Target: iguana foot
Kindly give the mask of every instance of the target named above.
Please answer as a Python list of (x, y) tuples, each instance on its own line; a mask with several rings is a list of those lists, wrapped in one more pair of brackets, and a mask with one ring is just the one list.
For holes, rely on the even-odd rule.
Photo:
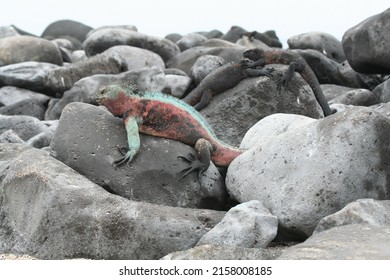
[(287, 86), (288, 82), (291, 80), (292, 74), (291, 74), (287, 72), (283, 75), (281, 75), (281, 77), (277, 79), (276, 84), (277, 82), (277, 89), (280, 93), (282, 86)]
[(193, 171), (198, 171), (198, 175), (200, 175), (205, 171), (207, 170), (210, 164), (211, 156), (211, 151), (212, 153), (215, 149), (211, 144), (210, 142), (206, 140), (201, 138), (202, 139), (198, 139), (195, 145), (195, 149), (197, 150), (197, 155), (189, 154), (188, 157), (180, 156), (178, 157), (189, 163), (189, 167), (186, 168), (181, 171), (185, 173), (182, 175), (182, 179), (183, 178)]
[(123, 147), (117, 147), (118, 151), (124, 156), (120, 158), (119, 159), (114, 161), (113, 164), (115, 168), (115, 169), (119, 166), (127, 162), (128, 167), (129, 165), (129, 164), (134, 156), (134, 153), (127, 148)]
[(249, 68), (245, 69), (246, 74), (250, 77), (254, 77), (265, 76), (271, 78), (273, 77), (272, 71), (273, 73), (274, 69), (275, 68), (268, 67), (270, 68), (260, 68), (262, 69), (256, 68), (251, 68), (247, 67)]
[(180, 173), (184, 173), (181, 178), (183, 178), (185, 177), (192, 172), (197, 171), (199, 175), (203, 173), (206, 169), (207, 170), (209, 164), (206, 164), (199, 160), (195, 155), (191, 154), (189, 154), (188, 157), (182, 156), (178, 156), (178, 158), (180, 158), (190, 164), (189, 165), (187, 168), (186, 168), (180, 171)]

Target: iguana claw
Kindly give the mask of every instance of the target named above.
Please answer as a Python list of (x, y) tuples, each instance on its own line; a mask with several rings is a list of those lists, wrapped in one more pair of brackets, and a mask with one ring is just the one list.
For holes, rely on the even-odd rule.
[(187, 176), (189, 174), (194, 171), (198, 171), (199, 176), (200, 175), (206, 170), (208, 166), (207, 166), (192, 154), (189, 154), (188, 157), (180, 156), (177, 157), (180, 158), (190, 164), (189, 165), (189, 166), (180, 171), (179, 173), (184, 173), (181, 178), (183, 178)]
[(118, 151), (124, 156), (114, 161), (113, 164), (115, 168), (115, 169), (119, 166), (127, 162), (128, 167), (129, 165), (129, 164), (134, 156), (134, 153), (129, 150), (128, 148), (124, 147), (117, 147)]

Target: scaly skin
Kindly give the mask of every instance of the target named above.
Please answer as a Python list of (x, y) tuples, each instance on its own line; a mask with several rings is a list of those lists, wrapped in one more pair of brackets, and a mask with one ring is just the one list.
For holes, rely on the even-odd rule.
[(103, 105), (115, 116), (123, 118), (127, 130), (128, 144), (129, 148), (124, 157), (114, 162), (115, 166), (128, 162), (129, 163), (139, 150), (140, 144), (139, 132), (144, 134), (176, 140), (194, 147), (198, 152), (197, 157), (192, 156), (182, 158), (190, 163), (183, 177), (193, 171), (197, 170), (201, 173), (207, 169), (211, 160), (218, 166), (228, 166), (242, 151), (236, 148), (230, 146), (218, 140), (216, 136), (204, 118), (192, 107), (178, 99), (171, 96), (160, 93), (156, 93), (140, 92), (131, 86), (109, 85), (100, 90), (95, 97), (98, 104)]
[(312, 89), (315, 96), (323, 111), (325, 116), (333, 114), (326, 100), (317, 78), (312, 70), (305, 60), (299, 55), (293, 52), (285, 50), (279, 49), (266, 50), (254, 49), (251, 49), (244, 51), (244, 57), (252, 60), (255, 62), (247, 67), (253, 68), (270, 64), (282, 64), (289, 65), (289, 69), (281, 79), (278, 86), (279, 90), (282, 85), (286, 85), (293, 75), (294, 71), (299, 72), (302, 77), (309, 85)]
[(209, 104), (213, 96), (223, 92), (235, 86), (244, 79), (248, 77), (267, 76), (272, 78), (272, 69), (252, 69), (247, 67), (254, 62), (247, 59), (244, 59), (237, 63), (226, 64), (215, 70), (205, 77), (194, 90), (189, 93), (186, 97), (181, 100), (193, 106), (197, 110), (201, 110)]

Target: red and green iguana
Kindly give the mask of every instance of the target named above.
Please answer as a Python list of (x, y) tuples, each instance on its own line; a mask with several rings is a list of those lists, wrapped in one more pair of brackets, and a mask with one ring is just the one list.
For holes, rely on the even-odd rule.
[(175, 97), (159, 93), (142, 92), (138, 90), (133, 86), (109, 85), (100, 90), (96, 95), (96, 102), (101, 105), (104, 105), (114, 116), (123, 118), (127, 132), (128, 148), (124, 156), (114, 162), (115, 166), (130, 162), (137, 153), (140, 147), (140, 141), (139, 132), (144, 134), (176, 140), (194, 147), (197, 151), (197, 156), (180, 157), (190, 163), (189, 167), (183, 170), (184, 174), (183, 177), (193, 171), (199, 171), (200, 174), (207, 169), (211, 161), (218, 166), (228, 166), (242, 151), (236, 148), (230, 146), (218, 140), (211, 128), (203, 117), (191, 106)]
[(253, 63), (247, 66), (247, 67), (256, 69), (257, 66), (262, 67), (269, 64), (282, 64), (289, 65), (287, 72), (282, 76), (278, 84), (278, 88), (280, 91), (281, 86), (285, 86), (289, 81), (293, 75), (295, 71), (299, 73), (303, 78), (308, 83), (312, 90), (324, 113), (324, 117), (333, 114), (326, 100), (317, 78), (312, 70), (305, 60), (299, 55), (291, 51), (279, 49), (263, 50), (256, 48), (254, 49), (249, 49), (243, 52), (244, 57), (254, 61)]

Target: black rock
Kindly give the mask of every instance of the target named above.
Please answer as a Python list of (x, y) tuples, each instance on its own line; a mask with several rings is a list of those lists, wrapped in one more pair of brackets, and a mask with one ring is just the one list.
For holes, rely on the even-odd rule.
[(0, 39), (0, 67), (3, 66), (23, 62), (32, 61), (52, 63), (52, 64), (61, 65), (63, 64), (61, 53), (57, 46), (51, 42), (47, 40), (36, 37), (28, 36), (13, 36)]
[(42, 37), (47, 37), (51, 39), (54, 38), (62, 38), (66, 36), (74, 37), (75, 38), (82, 42), (86, 39), (87, 34), (92, 30), (92, 27), (91, 27), (79, 22), (71, 20), (60, 20), (52, 23), (46, 27), (41, 36)]
[(87, 56), (93, 56), (106, 50), (114, 46), (123, 45), (127, 45), (146, 49), (156, 53), (165, 61), (177, 55), (180, 51), (179, 47), (174, 43), (167, 39), (146, 35), (132, 30), (121, 28), (104, 28), (93, 33), (84, 41), (83, 46)]
[(40, 120), (43, 120), (45, 115), (46, 107), (42, 105), (42, 103), (36, 100), (32, 99), (26, 99), (10, 105), (1, 107), (0, 110), (0, 114), (5, 115), (20, 115), (31, 116), (36, 118)]
[(334, 84), (354, 88), (365, 88), (371, 90), (376, 86), (381, 83), (381, 78), (377, 75), (371, 75), (359, 73), (350, 67), (348, 61), (344, 61), (343, 63), (339, 63), (329, 58), (325, 55), (318, 51), (310, 49), (304, 50), (295, 49), (294, 52), (297, 53), (303, 57), (312, 69), (321, 84)]
[(337, 62), (341, 63), (345, 61), (345, 56), (341, 42), (336, 38), (328, 33), (320, 32), (310, 32), (308, 33), (301, 34), (289, 38), (287, 42), (290, 49), (313, 49), (318, 51), (322, 53), (331, 59)]
[(345, 54), (352, 68), (357, 71), (363, 73), (390, 74), (390, 37), (388, 36), (390, 28), (390, 8), (383, 12), (367, 19), (346, 31), (343, 36), (342, 41)]
[[(0, 252), (32, 255), (40, 259), (115, 259), (158, 259), (172, 252), (192, 248), (197, 241), (223, 218), (224, 212), (220, 211), (162, 206), (128, 200), (108, 192), (49, 155), (47, 152), (19, 144), (0, 144), (0, 202)], [(150, 196), (158, 195), (150, 192)]]

